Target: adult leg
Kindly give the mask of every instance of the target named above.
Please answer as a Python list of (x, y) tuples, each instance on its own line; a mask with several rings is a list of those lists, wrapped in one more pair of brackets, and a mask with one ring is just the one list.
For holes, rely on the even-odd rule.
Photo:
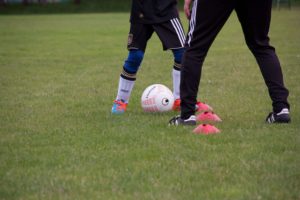
[(186, 42), (186, 50), (183, 57), (181, 76), (180, 92), (181, 100), (181, 118), (186, 119), (195, 114), (195, 106), (197, 102), (197, 96), (201, 75), (202, 66), (205, 58), (210, 47), (215, 38), (227, 20), (231, 13), (234, 7), (234, 0), (195, 0), (193, 6), (192, 11), (192, 15), (190, 20), (189, 29)]
[(271, 17), (272, 0), (252, 0), (250, 1), (237, 1), (236, 11), (240, 22), (242, 26), (246, 42), (249, 48), (255, 57), (262, 73), (265, 82), (268, 88), (269, 94), (271, 98), (272, 102), (273, 110), (276, 113), (280, 112), (283, 108), (289, 108), (289, 104), (287, 100), (289, 92), (284, 85), (283, 76), (279, 60), (275, 52), (275, 49), (269, 43), (269, 39), (268, 35)]

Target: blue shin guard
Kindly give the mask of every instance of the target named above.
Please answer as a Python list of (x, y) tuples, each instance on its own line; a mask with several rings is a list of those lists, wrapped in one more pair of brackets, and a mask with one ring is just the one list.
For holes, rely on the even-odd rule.
[(130, 74), (136, 74), (140, 66), (144, 56), (144, 52), (140, 50), (130, 50), (128, 56), (127, 60), (125, 62), (123, 67), (126, 72)]

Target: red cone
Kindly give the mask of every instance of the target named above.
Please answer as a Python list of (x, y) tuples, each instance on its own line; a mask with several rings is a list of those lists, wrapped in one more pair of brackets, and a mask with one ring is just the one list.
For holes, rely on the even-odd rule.
[(203, 102), (197, 102), (196, 105), (196, 110), (197, 112), (208, 111), (212, 111), (213, 109), (211, 106)]
[(204, 112), (200, 114), (196, 117), (197, 122), (198, 121), (207, 122), (220, 122), (222, 121), (218, 115), (217, 115), (213, 112)]
[(192, 131), (196, 134), (205, 134), (203, 135), (215, 134), (220, 133), (220, 130), (214, 126), (209, 124), (201, 124)]

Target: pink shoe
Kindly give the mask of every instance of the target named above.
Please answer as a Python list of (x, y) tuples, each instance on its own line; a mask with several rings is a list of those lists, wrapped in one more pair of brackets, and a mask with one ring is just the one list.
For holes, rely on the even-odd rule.
[(220, 130), (214, 126), (209, 124), (201, 124), (192, 131), (196, 134), (205, 134), (203, 135), (215, 134), (220, 133)]
[(214, 113), (215, 112), (209, 112), (207, 111), (202, 113), (198, 115), (197, 115), (196, 119), (197, 121), (210, 122), (220, 122), (222, 121), (219, 116)]
[(172, 109), (175, 111), (180, 111), (180, 106), (181, 100), (180, 99), (176, 99), (174, 102)]
[[(195, 109), (196, 112), (211, 111), (213, 110), (213, 108), (207, 104), (203, 102), (198, 101), (196, 104)], [(176, 99), (174, 102), (172, 109), (175, 111), (180, 111), (181, 108), (180, 107), (181, 99)]]

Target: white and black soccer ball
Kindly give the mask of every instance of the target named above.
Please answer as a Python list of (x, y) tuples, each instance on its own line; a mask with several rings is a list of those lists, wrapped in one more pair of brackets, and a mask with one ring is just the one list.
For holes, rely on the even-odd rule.
[(174, 102), (174, 97), (172, 92), (169, 88), (164, 85), (160, 84), (155, 84), (148, 86), (144, 91), (141, 98), (141, 103), (142, 107), (145, 112), (164, 112), (172, 110), (172, 109)]

